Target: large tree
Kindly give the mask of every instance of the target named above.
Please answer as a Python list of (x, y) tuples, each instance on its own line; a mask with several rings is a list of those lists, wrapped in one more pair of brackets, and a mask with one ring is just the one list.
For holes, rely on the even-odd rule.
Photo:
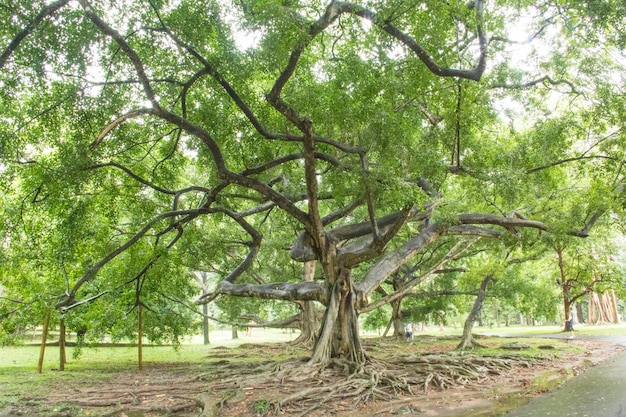
[[(359, 340), (357, 319), (372, 293), (423, 250), (437, 242), (423, 276), (437, 272), (468, 249), (476, 237), (530, 241), (546, 230), (583, 238), (621, 194), (624, 130), (624, 99), (607, 86), (624, 82), (613, 72), (610, 51), (619, 46), (620, 4), (578, 9), (579, 2), (534, 7), (517, 2), (425, 2), (409, 6), (404, 1), (329, 2), (264, 1), (260, 2), (135, 0), (115, 2), (93, 0), (19, 1), (1, 7), (0, 103), (3, 186), (22, 195), (23, 210), (44, 210), (64, 202), (54, 215), (77, 219), (80, 233), (67, 236), (67, 291), (60, 294), (56, 306), (64, 312), (78, 305), (117, 271), (138, 283), (175, 251), (181, 258), (192, 251), (198, 264), (212, 265), (222, 278), (202, 302), (226, 295), (323, 303), (325, 312), (309, 364), (321, 366), (338, 357), (361, 364), (368, 360)], [(292, 262), (318, 262), (316, 280), (303, 282), (301, 271), (284, 276), (260, 277), (254, 271), (263, 253), (289, 247)], [(522, 14), (531, 16), (529, 38), (539, 42), (531, 66), (520, 60), (507, 31)], [(568, 224), (550, 214), (561, 199), (584, 195), (591, 186), (605, 190), (602, 198), (583, 201)], [(597, 43), (581, 20), (603, 34), (604, 50)], [(595, 172), (594, 180), (572, 186), (570, 178)], [(273, 237), (278, 229), (293, 232), (280, 246)], [(555, 111), (553, 103), (570, 100), (564, 111)]]

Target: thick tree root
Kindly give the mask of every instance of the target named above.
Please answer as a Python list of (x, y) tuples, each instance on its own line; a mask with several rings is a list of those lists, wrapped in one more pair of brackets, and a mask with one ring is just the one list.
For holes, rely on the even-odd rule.
[(262, 364), (255, 368), (249, 366), (236, 372), (230, 371), (231, 378), (223, 378), (227, 375), (214, 375), (216, 383), (212, 384), (213, 393), (227, 393), (222, 402), (223, 407), (242, 400), (241, 392), (257, 390), (274, 394), (268, 399), (267, 413), (283, 412), (289, 415), (304, 416), (316, 410), (333, 409), (350, 410), (368, 401), (379, 400), (390, 400), (403, 393), (414, 394), (434, 389), (441, 390), (454, 386), (478, 383), (491, 376), (500, 374), (516, 366), (531, 365), (523, 359), (479, 357), (472, 355), (435, 355), (418, 356), (403, 355), (384, 360), (371, 359), (365, 364), (359, 364), (345, 360), (333, 359), (325, 366), (310, 366), (302, 359), (294, 359), (278, 363)]

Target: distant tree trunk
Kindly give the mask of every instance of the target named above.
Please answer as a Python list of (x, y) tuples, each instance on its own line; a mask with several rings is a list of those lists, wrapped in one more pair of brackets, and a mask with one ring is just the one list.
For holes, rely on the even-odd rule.
[(618, 308), (618, 303), (617, 296), (615, 292), (615, 290), (611, 289), (610, 292), (611, 302), (611, 306), (614, 316), (614, 323), (616, 324), (620, 323), (620, 318)]
[(571, 309), (570, 286), (565, 271), (562, 250), (561, 248), (556, 248), (557, 255), (558, 259), (558, 265), (560, 273), (560, 279), (561, 289), (563, 297), (563, 303), (565, 318), (563, 331), (568, 331), (568, 324), (567, 322), (569, 314), (571, 314)]
[(66, 328), (63, 316), (60, 321), (59, 340), (59, 346), (60, 360), (59, 369), (64, 372), (64, 367), (66, 363)]
[(473, 338), (472, 331), (474, 323), (478, 318), (486, 296), (486, 290), (489, 283), (493, 278), (493, 275), (486, 275), (482, 281), (479, 289), (477, 297), (469, 314), (465, 322), (461, 341), (457, 347), (457, 349), (471, 349), (478, 346), (482, 346)]
[(617, 307), (614, 303), (614, 299), (613, 297), (612, 290), (603, 293), (602, 296), (603, 307), (606, 313), (605, 314), (609, 322), (614, 324), (618, 323), (617, 316)]
[(137, 308), (138, 320), (138, 369), (142, 370), (143, 362), (143, 354), (142, 350), (143, 344), (143, 326), (142, 319), (143, 321), (142, 312), (142, 305), (143, 304), (139, 303)]
[(237, 327), (238, 326), (234, 325), (231, 328), (231, 336), (232, 340), (236, 340), (239, 339)]
[[(293, 344), (301, 344), (309, 348), (313, 346), (319, 334), (321, 322), (313, 301), (304, 301), (300, 303), (301, 315), (300, 335), (294, 340)], [(317, 261), (306, 261), (303, 265), (302, 281), (313, 282), (315, 278), (315, 272)]]
[(295, 344), (301, 344), (304, 346), (311, 348), (314, 344), (319, 335), (321, 323), (320, 315), (313, 302), (311, 301), (305, 301), (301, 303), (300, 302), (301, 316), (300, 335), (292, 342)]
[(617, 307), (617, 299), (614, 291), (610, 290), (601, 295), (595, 292), (589, 292), (589, 313), (588, 322), (592, 324), (611, 323), (619, 323), (619, 317)]
[(391, 317), (386, 326), (382, 336), (384, 338), (386, 337), (392, 325), (394, 320), (393, 317)]
[(47, 312), (44, 318), (41, 343), (40, 350), (38, 365), (37, 370), (38, 373), (42, 373), (44, 357), (45, 355), (45, 351), (48, 335), (49, 326), (50, 318), (50, 312)]
[(579, 302), (577, 302), (575, 307), (576, 313), (577, 322), (580, 323), (585, 323), (586, 321), (583, 308), (581, 303)]
[(392, 312), (392, 319), (394, 331), (394, 337), (399, 340), (403, 340), (405, 334), (404, 318), (402, 313), (401, 306), (402, 298), (391, 302)]

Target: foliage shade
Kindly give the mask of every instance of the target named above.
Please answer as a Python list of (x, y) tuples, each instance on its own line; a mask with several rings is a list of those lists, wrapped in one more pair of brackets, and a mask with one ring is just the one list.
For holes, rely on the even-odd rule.
[[(1, 195), (0, 314), (10, 314), (15, 322), (35, 325), (44, 311), (57, 308), (76, 326), (88, 324), (96, 337), (108, 332), (115, 338), (133, 338), (136, 327), (132, 314), (140, 303), (147, 307), (146, 335), (152, 340), (176, 341), (197, 324), (190, 301), (201, 294), (192, 272), (205, 271), (213, 277), (205, 298), (216, 297), (224, 318), (235, 321), (242, 312), (284, 317), (296, 313), (304, 295), (294, 289), (314, 288), (314, 299), (328, 305), (332, 288), (344, 279), (371, 304), (385, 299), (376, 291), (402, 291), (391, 281), (423, 276), (432, 291), (459, 286), (471, 292), (486, 274), (497, 275), (495, 293), (523, 311), (552, 316), (549, 269), (554, 267), (553, 250), (564, 248), (569, 266), (585, 277), (586, 265), (572, 263), (623, 227), (625, 125), (623, 4), (606, 0), (537, 5), (531, 2), (424, 2), (408, 9), (402, 1), (370, 1), (354, 7), (347, 3), (279, 1), (62, 1), (15, 1), (0, 8), (0, 50), (0, 179)], [(466, 309), (467, 298), (421, 300), (409, 296), (404, 303), (417, 319), (440, 309)], [(525, 16), (531, 38), (523, 45), (508, 41), (511, 26)], [(319, 261), (315, 282), (301, 286), (301, 261), (311, 255)], [(544, 257), (541, 266), (507, 267), (505, 258)], [(609, 287), (623, 282), (614, 264), (602, 263)], [(469, 271), (463, 275), (434, 274), (445, 265)], [(382, 310), (370, 314), (366, 323), (382, 323)], [(395, 215), (397, 228), (376, 225)], [(229, 299), (230, 294), (278, 301)], [(434, 229), (432, 242), (418, 240)], [(410, 247), (411, 255), (397, 260)]]

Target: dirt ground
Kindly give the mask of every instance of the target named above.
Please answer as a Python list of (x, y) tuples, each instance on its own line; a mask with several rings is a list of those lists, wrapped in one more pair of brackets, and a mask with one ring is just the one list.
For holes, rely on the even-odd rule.
[[(27, 391), (21, 396), (19, 402), (0, 410), (0, 417), (27, 416), (41, 416), (72, 417), (76, 416), (155, 417), (219, 416), (230, 417), (271, 415), (290, 416), (385, 417), (405, 415), (450, 417), (455, 416), (493, 416), (524, 404), (532, 396), (540, 395), (559, 383), (622, 351), (620, 347), (608, 343), (575, 340), (568, 342), (584, 348), (584, 353), (559, 352), (544, 360), (529, 364), (521, 363), (502, 373), (488, 372), (483, 376), (460, 385), (452, 385), (443, 390), (427, 384), (411, 394), (399, 391), (390, 397), (382, 398), (374, 396), (356, 404), (354, 398), (348, 397), (312, 407), (305, 404), (276, 409), (276, 403), (302, 389), (314, 389), (317, 382), (305, 378), (295, 384), (293, 379), (267, 384), (257, 384), (259, 369), (274, 369), (266, 375), (280, 374), (277, 358), (285, 357), (285, 346), (250, 345), (248, 355), (240, 349), (236, 356), (227, 348), (211, 349), (210, 362), (199, 364), (146, 364), (143, 370), (130, 370), (114, 374), (113, 378), (96, 381), (87, 385), (64, 381), (57, 384), (44, 396), (30, 397)], [(247, 357), (268, 358), (260, 364), (256, 362), (246, 362)], [(420, 355), (429, 355), (422, 347)], [(232, 376), (241, 377), (235, 383)]]

